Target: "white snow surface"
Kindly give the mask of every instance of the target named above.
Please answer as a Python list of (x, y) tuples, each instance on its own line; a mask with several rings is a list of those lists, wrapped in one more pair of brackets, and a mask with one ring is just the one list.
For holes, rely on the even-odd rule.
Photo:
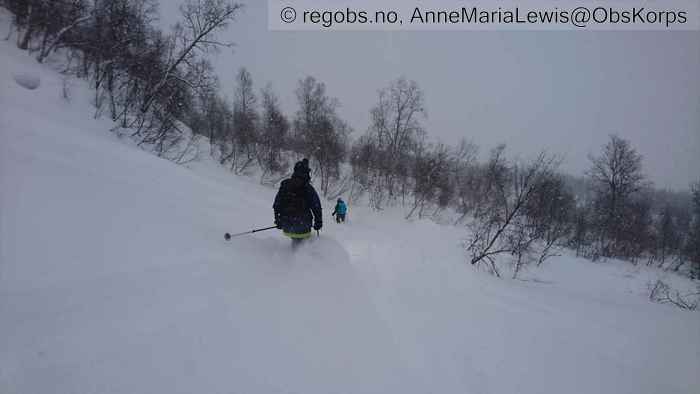
[[(646, 284), (660, 276), (676, 286), (695, 286), (684, 278), (615, 261), (594, 263), (568, 256), (553, 258), (542, 268), (526, 272), (523, 280), (499, 280), (469, 266), (459, 243), (467, 236), (463, 228), (424, 221), (404, 221), (398, 211), (376, 213), (351, 205), (348, 224), (336, 225), (331, 218), (332, 202), (324, 201), (325, 226), (320, 237), (292, 253), (288, 240), (275, 230), (225, 241), (222, 234), (271, 225), (274, 189), (259, 185), (254, 178), (236, 177), (206, 159), (184, 167), (156, 157), (111, 134), (109, 120), (93, 118), (92, 94), (81, 81), (73, 82), (70, 103), (61, 97), (62, 76), (12, 46), (12, 40), (0, 42), (0, 197), (0, 393), (112, 393), (116, 394), (233, 393), (631, 393), (700, 393), (700, 314), (648, 302)], [(31, 91), (17, 85), (13, 77), (19, 73), (41, 76), (41, 86)], [(2, 28), (7, 27), (7, 14), (0, 14)]]
[(19, 72), (15, 74), (14, 73), (13, 78), (18, 85), (24, 88), (31, 90), (37, 89), (40, 85), (41, 80), (38, 74), (34, 74)]

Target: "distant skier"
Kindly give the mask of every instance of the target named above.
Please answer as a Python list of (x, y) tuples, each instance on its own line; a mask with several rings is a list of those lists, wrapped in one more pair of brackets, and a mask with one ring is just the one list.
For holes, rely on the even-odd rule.
[(322, 207), (317, 193), (310, 183), (310, 170), (307, 158), (295, 163), (293, 175), (288, 179), (282, 181), (273, 205), (276, 227), (283, 230), (284, 234), (292, 239), (293, 246), (297, 246), (301, 241), (311, 236), (312, 221), (314, 230), (322, 229)]
[(340, 198), (338, 198), (334, 210), (331, 216), (335, 216), (337, 224), (338, 223), (345, 222), (345, 220), (347, 212), (347, 206), (345, 202)]

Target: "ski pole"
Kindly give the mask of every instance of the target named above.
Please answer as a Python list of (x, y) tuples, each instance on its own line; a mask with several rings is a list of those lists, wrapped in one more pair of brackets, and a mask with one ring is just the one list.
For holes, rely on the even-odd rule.
[(264, 231), (277, 228), (277, 226), (272, 226), (270, 227), (262, 228), (244, 232), (233, 234), (225, 233), (224, 238), (226, 239), (224, 240), (229, 240), (233, 237), (235, 237), (243, 235), (250, 234), (262, 231)]

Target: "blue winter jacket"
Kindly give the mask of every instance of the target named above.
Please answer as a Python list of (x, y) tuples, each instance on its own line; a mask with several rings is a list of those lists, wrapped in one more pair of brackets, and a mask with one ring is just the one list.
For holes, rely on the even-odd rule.
[(344, 215), (347, 213), (347, 206), (344, 201), (341, 201), (337, 203), (334, 210), (334, 213)]

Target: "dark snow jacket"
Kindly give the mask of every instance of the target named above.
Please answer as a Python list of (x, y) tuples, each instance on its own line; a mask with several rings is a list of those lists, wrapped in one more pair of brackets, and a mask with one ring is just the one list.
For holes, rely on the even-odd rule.
[(284, 180), (281, 184), (273, 205), (275, 217), (275, 223), (289, 236), (310, 234), (311, 229), (314, 222), (319, 229), (322, 224), (322, 210), (320, 200), (317, 193), (313, 187), (309, 182), (308, 172), (294, 170), (296, 171), (291, 178)]

